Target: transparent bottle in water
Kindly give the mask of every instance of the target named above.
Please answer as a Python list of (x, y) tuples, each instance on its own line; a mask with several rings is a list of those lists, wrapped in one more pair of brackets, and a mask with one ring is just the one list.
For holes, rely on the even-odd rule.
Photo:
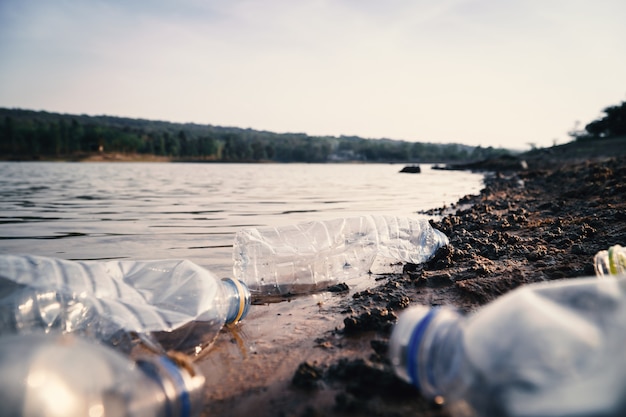
[(61, 331), (68, 333), (76, 332), (105, 342), (122, 350), (130, 350), (139, 338), (156, 348), (181, 350), (185, 352), (198, 351), (209, 345), (224, 325), (241, 320), (247, 313), (250, 302), (250, 293), (244, 283), (231, 279), (218, 279), (209, 271), (187, 260), (121, 261), (71, 261), (47, 257), (24, 255), (0, 255), (0, 334)]
[(420, 263), (430, 259), (439, 248), (448, 244), (448, 239), (443, 233), (433, 228), (426, 219), (379, 215), (366, 215), (355, 217), (341, 218), (323, 221), (314, 221), (278, 227), (244, 229), (236, 233), (233, 254), (234, 259), (233, 276), (247, 285), (253, 294), (270, 295), (298, 294), (319, 290), (369, 272), (370, 268), (377, 257), (408, 263)]

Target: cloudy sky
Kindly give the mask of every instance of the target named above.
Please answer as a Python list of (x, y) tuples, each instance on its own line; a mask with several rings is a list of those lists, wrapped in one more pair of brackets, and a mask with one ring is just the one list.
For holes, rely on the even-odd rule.
[(148, 0), (0, 0), (0, 106), (67, 113), (117, 116), (240, 127), (279, 132), (301, 132), (313, 135), (342, 135), (528, 149), (530, 143), (543, 146), (570, 141), (567, 132), (579, 121), (582, 126), (600, 116), (603, 108), (626, 101), (626, 2), (622, 0)]

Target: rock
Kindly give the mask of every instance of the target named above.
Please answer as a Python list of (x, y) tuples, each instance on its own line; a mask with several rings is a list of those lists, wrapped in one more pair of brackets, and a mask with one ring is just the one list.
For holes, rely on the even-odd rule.
[(406, 166), (399, 171), (401, 173), (421, 173), (421, 169), (419, 165), (409, 165), (411, 166)]
[(317, 388), (318, 384), (322, 377), (323, 371), (318, 367), (308, 362), (302, 362), (299, 366), (294, 375), (292, 379), (292, 384), (298, 388), (307, 389), (313, 389)]

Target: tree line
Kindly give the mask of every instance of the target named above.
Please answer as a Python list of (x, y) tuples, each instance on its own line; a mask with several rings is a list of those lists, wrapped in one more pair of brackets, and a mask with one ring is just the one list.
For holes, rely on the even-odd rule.
[(608, 139), (622, 137), (626, 137), (626, 100), (620, 104), (609, 106), (603, 109), (604, 116), (601, 117), (585, 125), (584, 130), (574, 130), (568, 134), (576, 140), (591, 140), (599, 138)]
[(19, 109), (0, 109), (0, 159), (53, 159), (74, 158), (99, 152), (135, 153), (168, 157), (173, 160), (189, 161), (254, 162), (264, 161), (285, 162), (332, 162), (353, 161), (376, 162), (413, 162), (417, 163), (454, 162), (485, 159), (511, 153), (504, 149), (476, 147), (458, 144), (439, 144), (382, 139), (368, 139), (352, 136), (310, 136), (303, 133), (277, 133), (247, 129), (188, 123), (186, 124), (108, 116), (71, 115)]

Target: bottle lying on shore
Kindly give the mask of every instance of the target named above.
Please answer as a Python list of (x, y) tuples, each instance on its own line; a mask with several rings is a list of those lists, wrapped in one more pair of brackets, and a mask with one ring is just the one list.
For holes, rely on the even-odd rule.
[(448, 244), (448, 238), (441, 232), (433, 228), (427, 220), (379, 215), (367, 215), (323, 221), (315, 221), (279, 227), (245, 229), (237, 232), (234, 242), (234, 277), (245, 282), (254, 295), (280, 295), (305, 293), (322, 289), (360, 275), (367, 274), (377, 256), (404, 263), (421, 263), (430, 259), (439, 248)]
[(390, 338), (389, 356), (398, 376), (415, 385), (425, 397), (447, 405), (452, 416), (551, 417), (620, 417), (626, 415), (626, 362), (626, 278), (598, 280), (595, 276), (524, 286), (512, 291), (466, 317), (449, 307), (412, 307), (401, 314)]
[(619, 245), (612, 245), (608, 250), (604, 250), (597, 253), (594, 258), (594, 263), (596, 274), (600, 278), (622, 274), (626, 273), (626, 248)]
[(0, 335), (15, 333), (27, 333), (40, 330), (82, 333), (124, 350), (132, 349), (136, 335), (153, 346), (184, 351), (198, 351), (211, 343), (224, 324), (237, 322), (246, 315), (250, 301), (250, 293), (245, 285), (233, 279), (218, 279), (209, 271), (191, 262), (182, 260), (134, 261), (71, 261), (46, 257), (22, 255), (0, 255)]
[(199, 415), (202, 408), (205, 379), (190, 362), (181, 357), (175, 359), (165, 356), (150, 355), (133, 361), (115, 349), (72, 335), (34, 333), (22, 335), (5, 335), (0, 337), (0, 416), (20, 416), (24, 417), (55, 416), (73, 417), (102, 416), (153, 417), (157, 416), (190, 417)]

